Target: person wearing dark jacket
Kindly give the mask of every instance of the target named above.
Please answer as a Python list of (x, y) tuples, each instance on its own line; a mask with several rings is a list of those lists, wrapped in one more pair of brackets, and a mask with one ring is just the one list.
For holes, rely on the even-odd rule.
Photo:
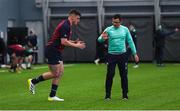
[(3, 38), (0, 37), (0, 68), (3, 63), (4, 65), (4, 58), (6, 54), (6, 48), (5, 43), (3, 39)]
[(158, 29), (156, 32), (156, 35), (154, 39), (155, 43), (155, 58), (157, 66), (164, 66), (163, 62), (164, 50), (163, 52), (165, 45), (165, 41), (166, 37), (167, 37), (173, 34), (179, 30), (180, 29), (176, 28), (172, 31), (171, 32), (167, 32), (163, 29), (162, 28), (161, 24), (160, 26), (159, 24)]

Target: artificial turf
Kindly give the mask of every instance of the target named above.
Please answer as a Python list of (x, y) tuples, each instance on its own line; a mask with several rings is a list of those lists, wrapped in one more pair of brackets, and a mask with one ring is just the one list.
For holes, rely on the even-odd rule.
[(129, 64), (129, 100), (125, 101), (121, 100), (121, 89), (120, 78), (117, 69), (114, 79), (112, 90), (112, 98), (109, 102), (104, 100), (104, 86), (106, 74), (106, 65), (104, 64), (99, 65), (91, 64), (65, 64), (65, 69), (64, 74), (58, 88), (57, 96), (65, 99), (65, 102), (51, 102), (47, 101), (51, 85), (51, 81), (47, 81), (40, 83), (36, 86), (36, 94), (32, 95), (28, 90), (27, 83), (27, 79), (30, 78), (36, 77), (42, 73), (48, 71), (48, 67), (45, 65), (37, 65), (32, 67), (35, 69), (29, 70), (22, 70), (21, 73), (11, 73), (6, 70), (8, 69), (0, 69), (0, 110), (124, 110), (128, 109), (135, 110), (175, 110), (173, 109), (180, 110), (180, 64), (168, 64), (164, 67), (157, 67), (153, 64), (149, 63), (141, 63), (138, 69), (132, 68), (132, 64)]

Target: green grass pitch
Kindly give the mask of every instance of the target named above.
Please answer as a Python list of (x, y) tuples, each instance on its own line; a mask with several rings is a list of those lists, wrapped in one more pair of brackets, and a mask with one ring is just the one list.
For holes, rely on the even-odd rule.
[(57, 96), (65, 99), (65, 102), (48, 102), (47, 99), (50, 89), (51, 85), (51, 81), (47, 81), (40, 83), (36, 86), (36, 95), (31, 95), (28, 90), (27, 85), (27, 79), (30, 78), (35, 77), (44, 72), (48, 71), (47, 65), (41, 65), (33, 66), (34, 70), (23, 70), (20, 74), (10, 73), (5, 69), (0, 69), (0, 110), (123, 110), (127, 109), (138, 110), (162, 110), (172, 110), (176, 109), (180, 110), (180, 64), (166, 64), (166, 67), (157, 67), (153, 64), (149, 63), (142, 63), (139, 68), (136, 69), (132, 68), (132, 64), (129, 64), (129, 75), (128, 73), (129, 81), (129, 100), (125, 101), (121, 101), (121, 88), (119, 75), (117, 69), (114, 80), (112, 90), (112, 98), (109, 102), (104, 100), (104, 87), (106, 72), (106, 65), (102, 64), (97, 66), (94, 64), (79, 64), (65, 65), (65, 71), (58, 89)]

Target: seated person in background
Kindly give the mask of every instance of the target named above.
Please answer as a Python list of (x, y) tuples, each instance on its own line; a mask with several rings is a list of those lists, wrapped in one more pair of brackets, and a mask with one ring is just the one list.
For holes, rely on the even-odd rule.
[(37, 38), (36, 34), (33, 33), (33, 31), (30, 31), (30, 35), (28, 36), (27, 37), (27, 46), (30, 51), (33, 51), (32, 55), (33, 56), (29, 58), (29, 62), (31, 62), (29, 64), (33, 62), (33, 60), (35, 60), (34, 64), (37, 64), (38, 62), (37, 63), (38, 59), (38, 52), (37, 54), (38, 50), (37, 43)]

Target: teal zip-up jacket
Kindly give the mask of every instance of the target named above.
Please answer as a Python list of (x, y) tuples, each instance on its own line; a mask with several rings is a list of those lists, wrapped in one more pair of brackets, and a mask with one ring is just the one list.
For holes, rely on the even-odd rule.
[[(112, 26), (106, 28), (104, 31), (105, 32), (108, 34), (108, 53), (113, 54), (121, 54), (126, 52), (126, 40), (129, 45), (131, 49), (133, 55), (135, 55), (137, 53), (136, 50), (135, 46), (130, 33), (128, 28), (122, 25), (121, 25), (117, 28), (112, 25)], [(100, 42), (102, 42), (106, 41), (102, 38), (101, 34), (98, 38), (99, 43)]]

